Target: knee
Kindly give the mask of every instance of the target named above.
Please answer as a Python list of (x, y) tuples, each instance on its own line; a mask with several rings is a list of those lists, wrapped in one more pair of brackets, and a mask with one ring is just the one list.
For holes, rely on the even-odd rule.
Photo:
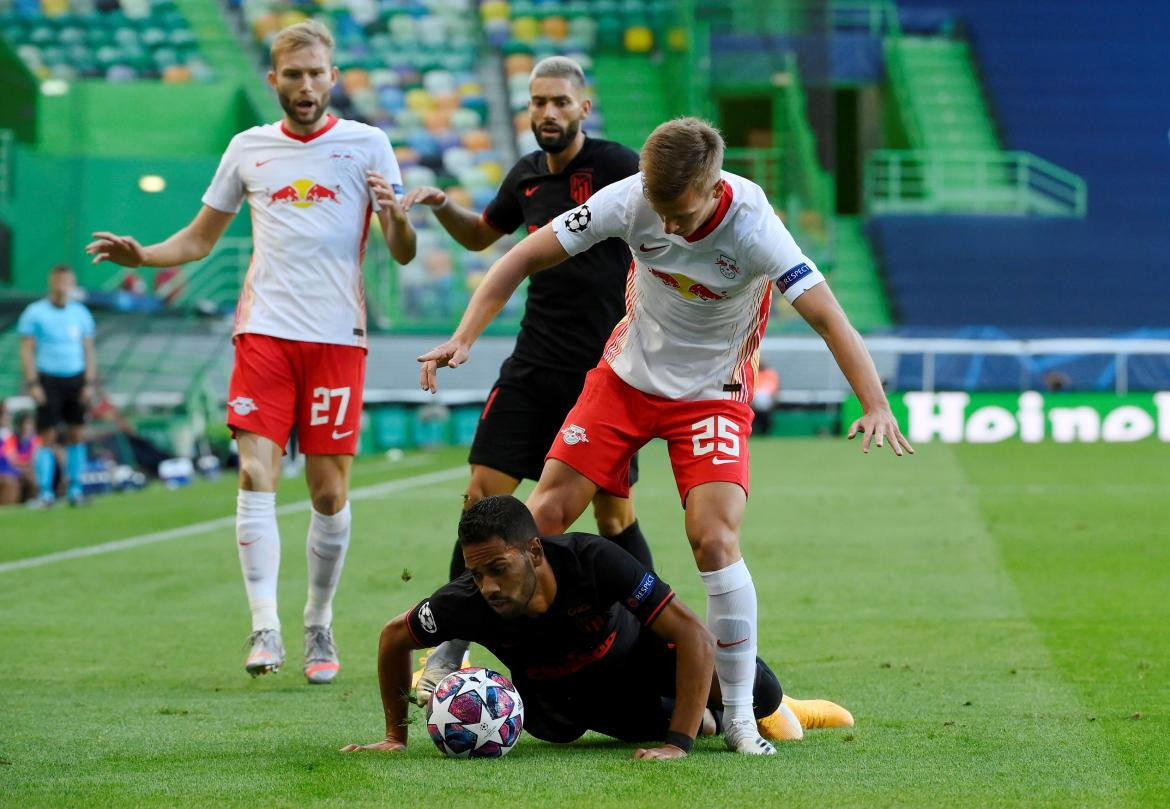
[(570, 516), (564, 506), (553, 497), (543, 497), (536, 501), (528, 503), (536, 524), (538, 533), (543, 536), (552, 536), (563, 534), (575, 518)]
[(249, 491), (275, 491), (275, 478), (274, 471), (269, 468), (261, 458), (249, 456), (240, 456), (239, 461), (240, 488)]
[(630, 500), (617, 500), (595, 501), (594, 508), (594, 514), (599, 534), (606, 537), (615, 537), (622, 533), (634, 523), (635, 517)]
[(595, 514), (599, 534), (604, 537), (616, 537), (628, 528), (630, 524), (618, 517), (610, 515)]
[(333, 515), (341, 511), (347, 502), (347, 495), (344, 487), (328, 484), (323, 484), (315, 488), (311, 493), (312, 508), (320, 514)]
[(485, 488), (481, 485), (473, 478), (470, 482), (464, 494), (463, 511), (469, 509), (489, 495)]
[(725, 527), (715, 528), (689, 535), (688, 537), (697, 566), (701, 571), (710, 571), (719, 570), (732, 564), (740, 558), (739, 540), (738, 533)]

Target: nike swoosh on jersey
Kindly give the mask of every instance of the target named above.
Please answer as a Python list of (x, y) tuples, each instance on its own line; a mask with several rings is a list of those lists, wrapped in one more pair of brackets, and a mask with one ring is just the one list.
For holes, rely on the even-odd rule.
[(720, 648), (729, 648), (737, 646), (747, 642), (749, 638), (744, 638), (734, 642), (726, 643), (720, 640), (717, 640), (717, 646)]
[(352, 430), (340, 433), (335, 430), (332, 433), (332, 438), (335, 440), (339, 440), (352, 435), (354, 431)]
[(713, 458), (712, 461), (713, 465), (719, 465), (738, 462), (738, 459), (724, 458)]
[(652, 252), (663, 249), (669, 246), (668, 244), (652, 246), (646, 246), (643, 242), (639, 248), (641, 252)]
[(261, 161), (256, 161), (255, 163), (256, 167), (261, 167), (267, 163), (274, 159), (275, 158), (268, 158), (268, 159)]
[(524, 193), (526, 197), (531, 197), (540, 187), (539, 185), (524, 189)]

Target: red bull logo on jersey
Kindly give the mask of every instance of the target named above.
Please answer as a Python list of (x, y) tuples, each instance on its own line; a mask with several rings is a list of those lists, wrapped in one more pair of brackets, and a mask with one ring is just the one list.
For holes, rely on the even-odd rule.
[(680, 273), (669, 273), (648, 267), (649, 272), (664, 285), (675, 290), (686, 299), (709, 301), (721, 300), (727, 297), (725, 292), (717, 292), (687, 276)]
[(270, 193), (269, 207), (277, 203), (290, 204), (298, 208), (309, 208), (315, 204), (329, 201), (339, 204), (338, 194), (341, 187), (331, 188), (310, 179), (301, 178)]

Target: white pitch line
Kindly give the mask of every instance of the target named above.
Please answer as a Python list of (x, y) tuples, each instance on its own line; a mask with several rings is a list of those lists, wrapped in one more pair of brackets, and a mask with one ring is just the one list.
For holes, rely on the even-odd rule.
[[(57, 562), (121, 551), (235, 526), (235, 515), (192, 524), (180, 527), (98, 544), (4, 563), (0, 563), (0, 574), (18, 570), (38, 567)], [(349, 495), (349, 500), (364, 500), (399, 491), (456, 479), (467, 474), (467, 467), (461, 466), (412, 477), (365, 486), (352, 490)], [(305, 500), (277, 507), (278, 516), (309, 510), (311, 501)]]

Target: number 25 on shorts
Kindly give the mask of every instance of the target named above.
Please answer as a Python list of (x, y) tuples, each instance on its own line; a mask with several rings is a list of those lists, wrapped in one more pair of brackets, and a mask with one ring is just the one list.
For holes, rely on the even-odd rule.
[(712, 416), (691, 425), (694, 432), (692, 437), (693, 455), (700, 456), (716, 451), (721, 455), (730, 456), (730, 459), (716, 458), (715, 463), (728, 463), (740, 457), (740, 427), (731, 419), (724, 416)]

